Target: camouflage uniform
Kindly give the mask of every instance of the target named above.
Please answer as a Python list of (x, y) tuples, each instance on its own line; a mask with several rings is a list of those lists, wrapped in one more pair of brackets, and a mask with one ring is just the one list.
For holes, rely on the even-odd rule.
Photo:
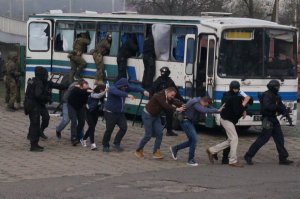
[(10, 55), (9, 58), (8, 62), (6, 64), (6, 79), (5, 83), (6, 87), (6, 101), (8, 104), (8, 108), (12, 110), (13, 109), (15, 109), (14, 104), (16, 101), (16, 99), (19, 103), (20, 99), (20, 92), (18, 91), (19, 87), (19, 77), (21, 74), (18, 70), (17, 59), (18, 59), (17, 55)]
[(85, 50), (90, 43), (90, 39), (88, 35), (87, 34), (89, 33), (82, 33), (81, 36), (74, 41), (73, 50), (68, 56), (70, 59), (71, 70), (70, 73), (70, 81), (73, 81), (74, 77), (74, 75), (77, 79), (81, 76), (80, 75), (87, 63), (86, 62), (83, 58), (82, 55)]
[(97, 44), (92, 54), (95, 62), (97, 71), (96, 72), (95, 80), (95, 84), (103, 84), (104, 77), (103, 73), (104, 71), (104, 67), (103, 56), (108, 55), (110, 51), (111, 45), (111, 39), (110, 40), (109, 37), (111, 38), (111, 35), (112, 34), (108, 33), (106, 34), (106, 38), (97, 43)]

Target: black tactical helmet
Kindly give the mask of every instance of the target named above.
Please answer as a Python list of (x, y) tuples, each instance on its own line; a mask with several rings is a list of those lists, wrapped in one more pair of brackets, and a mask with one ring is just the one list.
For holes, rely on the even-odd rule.
[(237, 81), (231, 81), (231, 82), (229, 86), (231, 92), (233, 89), (240, 89), (240, 83)]
[(267, 88), (271, 91), (275, 93), (277, 93), (279, 90), (280, 86), (280, 82), (277, 80), (272, 80), (267, 84)]
[(160, 69), (161, 75), (161, 76), (166, 77), (168, 77), (170, 74), (171, 73), (168, 67), (163, 67)]

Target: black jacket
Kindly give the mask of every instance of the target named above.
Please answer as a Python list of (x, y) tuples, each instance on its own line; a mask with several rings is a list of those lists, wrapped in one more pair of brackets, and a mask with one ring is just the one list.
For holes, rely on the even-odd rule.
[(138, 49), (137, 42), (133, 39), (135, 38), (129, 38), (120, 48), (117, 55), (117, 60), (124, 59), (128, 59), (128, 58), (136, 56), (136, 54)]
[(243, 113), (246, 109), (247, 108), (242, 105), (243, 99), (243, 98), (244, 97), (235, 95), (235, 96), (230, 97), (227, 101), (224, 108), (221, 113), (221, 117), (222, 119), (231, 121), (234, 124), (236, 124), (241, 117), (242, 117)]
[(88, 97), (90, 94), (87, 90), (81, 89), (77, 87), (73, 88), (75, 89), (72, 89), (68, 98), (68, 104), (70, 104), (75, 110), (79, 110), (80, 109), (87, 103)]

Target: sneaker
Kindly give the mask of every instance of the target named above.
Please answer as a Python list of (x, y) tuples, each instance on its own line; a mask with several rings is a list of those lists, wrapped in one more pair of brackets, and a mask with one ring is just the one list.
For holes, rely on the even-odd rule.
[(103, 147), (103, 152), (108, 152), (106, 153), (110, 152), (110, 151), (109, 147)]
[(174, 160), (177, 160), (177, 151), (171, 146), (170, 145), (170, 149), (172, 157)]
[(114, 144), (113, 146), (116, 150), (116, 151), (120, 152), (124, 151), (124, 148), (117, 144)]
[(233, 163), (229, 164), (229, 166), (241, 168), (245, 166), (241, 163), (237, 162), (235, 163)]
[(161, 155), (160, 150), (155, 150), (157, 151), (153, 153), (153, 158), (156, 159), (163, 159), (163, 157)]
[(96, 150), (97, 148), (96, 144), (94, 143), (92, 144), (91, 145), (91, 150)]
[(190, 160), (187, 162), (187, 165), (192, 166), (198, 166), (198, 165), (197, 161), (196, 163), (194, 159)]
[(166, 136), (178, 136), (178, 134), (174, 133), (176, 132), (170, 131), (166, 133)]
[(207, 152), (208, 158), (211, 164), (214, 164), (214, 160), (213, 155), (208, 148), (206, 151)]
[(40, 149), (44, 150), (44, 147), (43, 147), (38, 144), (35, 146)]
[(61, 139), (61, 132), (57, 131), (56, 132), (56, 137), (59, 139)]
[(87, 143), (86, 142), (88, 141), (81, 139), (80, 138), (80, 142), (83, 147), (87, 147)]
[(45, 150), (36, 146), (32, 146), (31, 148), (30, 146), (30, 151), (33, 152), (42, 152)]
[(77, 139), (72, 139), (71, 142), (73, 146), (75, 146), (79, 143), (81, 142)]
[(135, 156), (141, 159), (144, 159), (144, 155), (143, 150), (136, 150), (134, 154), (135, 154)]
[(282, 165), (289, 165), (295, 163), (293, 161), (286, 159), (284, 160), (279, 161), (279, 164)]
[(253, 165), (253, 162), (251, 157), (246, 154), (245, 156), (244, 154), (244, 159), (248, 165)]

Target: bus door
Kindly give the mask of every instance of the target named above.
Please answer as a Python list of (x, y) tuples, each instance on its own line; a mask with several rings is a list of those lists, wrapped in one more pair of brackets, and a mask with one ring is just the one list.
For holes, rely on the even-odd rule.
[(195, 56), (196, 47), (195, 42), (195, 35), (193, 34), (187, 34), (185, 38), (184, 64), (185, 68), (185, 74), (184, 78), (185, 84), (185, 96), (191, 98), (193, 97), (193, 84), (194, 74)]
[(26, 80), (34, 75), (34, 70), (36, 66), (40, 66), (44, 67), (49, 71), (47, 72), (51, 72), (52, 66), (52, 48), (53, 44), (52, 39), (53, 32), (52, 31), (52, 21), (48, 20), (41, 20), (37, 19), (28, 22), (28, 32), (27, 40), (26, 63)]
[(213, 89), (215, 85), (215, 79), (214, 75), (216, 59), (216, 37), (213, 35), (208, 35), (207, 38), (207, 51), (206, 70), (206, 91), (207, 95), (213, 99)]

